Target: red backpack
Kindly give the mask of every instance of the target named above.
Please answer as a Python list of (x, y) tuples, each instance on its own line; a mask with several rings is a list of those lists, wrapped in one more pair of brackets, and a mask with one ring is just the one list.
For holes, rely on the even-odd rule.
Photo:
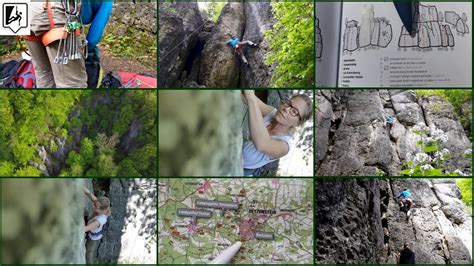
[(4, 80), (3, 85), (4, 88), (36, 88), (36, 81), (34, 68), (32, 62), (24, 59), (18, 62), (16, 71), (12, 72), (13, 74), (9, 76)]

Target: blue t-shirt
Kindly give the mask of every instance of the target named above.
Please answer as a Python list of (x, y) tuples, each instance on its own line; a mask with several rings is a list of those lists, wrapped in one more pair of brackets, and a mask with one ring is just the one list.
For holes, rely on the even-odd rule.
[(404, 191), (400, 192), (399, 198), (400, 197), (405, 198), (405, 199), (410, 197), (410, 195), (411, 195), (409, 191), (407, 190), (408, 191)]
[(240, 39), (238, 38), (234, 38), (230, 39), (230, 40), (226, 42), (226, 44), (231, 46), (231, 47), (235, 48), (236, 46), (240, 41)]
[(394, 120), (393, 117), (389, 116), (391, 117), (387, 117), (386, 120), (387, 123), (393, 123)]

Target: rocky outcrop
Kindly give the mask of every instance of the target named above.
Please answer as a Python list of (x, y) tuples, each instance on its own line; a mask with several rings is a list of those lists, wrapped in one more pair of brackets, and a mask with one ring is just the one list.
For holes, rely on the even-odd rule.
[[(471, 173), (470, 160), (455, 155), (460, 155), (471, 146), (462, 126), (450, 103), (437, 96), (423, 97), (418, 99), (414, 91), (404, 90), (360, 90), (354, 91), (344, 90), (332, 91), (326, 90), (317, 92), (316, 99), (316, 129), (318, 133), (316, 137), (316, 169), (317, 175), (326, 176), (340, 176), (349, 175), (360, 176), (391, 175), (395, 176), (400, 174), (402, 164), (406, 162), (416, 153), (420, 151), (420, 147), (416, 145), (419, 140), (413, 131), (413, 127), (418, 124), (428, 127), (432, 130), (439, 129), (447, 136), (448, 140), (444, 145), (454, 157), (446, 161), (445, 170), (452, 171), (459, 169), (465, 173)], [(395, 123), (390, 130), (384, 122), (387, 116), (395, 116)]]
[(112, 207), (111, 215), (108, 220), (110, 226), (102, 239), (97, 252), (97, 261), (103, 263), (137, 263), (141, 264), (152, 263), (156, 263), (156, 218), (156, 204), (157, 188), (155, 179), (110, 179), (106, 192), (106, 196), (110, 199)]
[[(470, 264), (472, 248), (472, 220), (469, 213), (465, 211), (460, 199), (460, 193), (453, 179), (411, 179), (385, 180), (369, 179), (363, 180), (334, 179), (317, 181), (317, 196), (316, 261), (320, 263), (365, 263), (396, 264), (397, 254), (405, 243), (409, 243), (416, 255), (416, 264)], [(407, 221), (405, 212), (401, 211), (395, 199), (399, 191), (405, 188), (410, 189), (415, 204), (411, 210), (412, 214)]]
[(109, 23), (114, 23), (119, 22), (124, 25), (132, 26), (137, 29), (145, 31), (156, 34), (157, 32), (157, 6), (156, 2), (152, 1), (148, 1), (146, 4), (145, 1), (141, 1), (137, 3), (125, 2), (120, 2), (115, 4), (111, 15)]
[(159, 46), (160, 50), (159, 61), (159, 87), (167, 87), (174, 86), (180, 78), (192, 49), (195, 47), (198, 41), (198, 33), (202, 27), (203, 21), (197, 3), (164, 3), (160, 2), (160, 6), (159, 19), (160, 23), (159, 34)]
[[(275, 22), (273, 18), (272, 9), (269, 2), (261, 3), (245, 3), (235, 2), (226, 4), (222, 10), (217, 23), (203, 20), (195, 3), (160, 3), (160, 77), (159, 81), (160, 87), (186, 87), (191, 88), (214, 87), (220, 88), (233, 87), (269, 87), (273, 66), (265, 65), (265, 60), (269, 52), (268, 41), (264, 36), (264, 32), (270, 29)], [(248, 66), (241, 64), (241, 59), (226, 43), (234, 35), (243, 40), (249, 40), (259, 44), (258, 48), (245, 48), (244, 53), (250, 65)]]
[(382, 216), (380, 206), (381, 197), (379, 188), (380, 184), (379, 180), (352, 180), (321, 180), (317, 181), (316, 188), (317, 202), (316, 206), (316, 227), (316, 261), (319, 263), (379, 263), (380, 261), (379, 257), (383, 250), (383, 229), (381, 221)]
[(242, 159), (242, 126), (244, 114), (240, 91), (231, 90), (204, 91), (161, 91), (159, 99), (160, 127), (159, 168), (160, 176), (243, 176)]
[(83, 215), (91, 210), (87, 206), (83, 191), (83, 186), (91, 187), (90, 181), (81, 179), (2, 179), (1, 184), (2, 194), (2, 263), (15, 264), (85, 264), (84, 219)]
[(275, 23), (270, 2), (256, 2), (254, 3), (245, 5), (245, 15), (246, 19), (245, 26), (245, 32), (242, 39), (251, 41), (258, 44), (258, 48), (252, 48), (246, 49), (244, 53), (250, 65), (248, 66), (241, 64), (241, 68), (240, 87), (269, 87), (271, 77), (274, 68), (264, 63), (269, 52), (269, 41), (264, 36), (264, 32), (271, 29), (274, 23)]
[[(453, 179), (435, 179), (431, 180), (425, 179), (409, 179), (405, 180), (391, 180), (384, 185), (389, 189), (389, 200), (387, 206), (387, 211), (382, 219), (388, 225), (385, 227), (388, 240), (385, 244), (385, 249), (382, 255), (382, 262), (396, 264), (396, 252), (402, 248), (404, 242), (411, 243), (412, 248), (416, 255), (418, 264), (470, 264), (471, 260), (472, 244), (471, 218), (469, 213), (464, 210), (464, 206), (460, 200), (460, 192)], [(409, 189), (415, 204), (412, 210), (412, 216), (407, 222), (405, 213), (400, 211), (397, 203), (394, 199), (403, 188)]]
[(221, 88), (234, 87), (238, 86), (239, 78), (239, 73), (240, 59), (230, 48), (226, 46), (226, 41), (234, 35), (239, 36), (243, 35), (245, 25), (244, 6), (242, 3), (227, 3), (224, 7), (211, 36), (204, 46), (200, 69), (199, 82), (207, 87), (217, 87)]

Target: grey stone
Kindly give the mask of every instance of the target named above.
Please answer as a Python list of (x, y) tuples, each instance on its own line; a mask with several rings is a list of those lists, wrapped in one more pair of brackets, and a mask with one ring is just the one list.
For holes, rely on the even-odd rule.
[(160, 129), (159, 166), (160, 176), (243, 176), (242, 159), (242, 129), (244, 114), (240, 90), (218, 90), (216, 91), (164, 91), (160, 93), (159, 102), (160, 117), (159, 124)]
[(159, 70), (159, 87), (168, 87), (175, 86), (181, 76), (184, 67), (192, 48), (197, 44), (199, 28), (203, 23), (197, 3), (160, 3), (160, 8), (159, 17), (160, 21), (159, 36)]
[[(453, 188), (432, 189), (437, 184), (427, 179), (391, 179), (387, 180), (373, 179), (335, 179), (317, 181), (316, 188), (317, 202), (316, 259), (317, 263), (339, 263), (350, 264), (354, 263), (389, 264), (396, 264), (397, 253), (402, 249), (404, 243), (408, 243), (415, 254), (417, 264), (447, 264), (454, 263), (467, 264), (471, 263), (470, 251), (472, 247), (470, 241), (472, 220), (469, 213), (457, 204), (448, 203), (441, 208), (444, 203), (438, 199), (444, 195), (450, 197), (455, 193), (454, 179), (449, 180), (450, 183), (443, 183), (443, 187), (449, 184)], [(405, 213), (401, 211), (395, 198), (403, 188), (408, 188), (414, 201), (411, 218), (407, 221)], [(458, 217), (453, 219), (452, 215)]]
[(273, 18), (272, 10), (270, 2), (245, 3), (245, 32), (243, 36), (243, 40), (249, 40), (259, 45), (257, 48), (248, 47), (244, 52), (245, 55), (249, 63), (249, 67), (241, 63), (241, 67), (240, 87), (249, 87), (253, 88), (258, 87), (269, 87), (270, 80), (274, 67), (264, 64), (269, 51), (269, 44), (267, 39), (265, 39), (263, 33), (271, 28), (275, 22)]
[(226, 46), (226, 41), (233, 35), (239, 36), (243, 35), (245, 23), (244, 10), (244, 4), (232, 2), (225, 5), (210, 38), (206, 43), (203, 50), (200, 68), (199, 83), (204, 85), (209, 88), (212, 87), (225, 88), (238, 86), (239, 76), (240, 59), (231, 48)]

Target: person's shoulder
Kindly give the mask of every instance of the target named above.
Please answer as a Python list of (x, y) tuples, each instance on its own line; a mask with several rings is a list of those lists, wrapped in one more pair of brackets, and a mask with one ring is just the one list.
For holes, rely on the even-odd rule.
[(96, 218), (97, 221), (103, 225), (104, 224), (107, 222), (107, 216), (102, 214), (100, 216), (99, 214)]

